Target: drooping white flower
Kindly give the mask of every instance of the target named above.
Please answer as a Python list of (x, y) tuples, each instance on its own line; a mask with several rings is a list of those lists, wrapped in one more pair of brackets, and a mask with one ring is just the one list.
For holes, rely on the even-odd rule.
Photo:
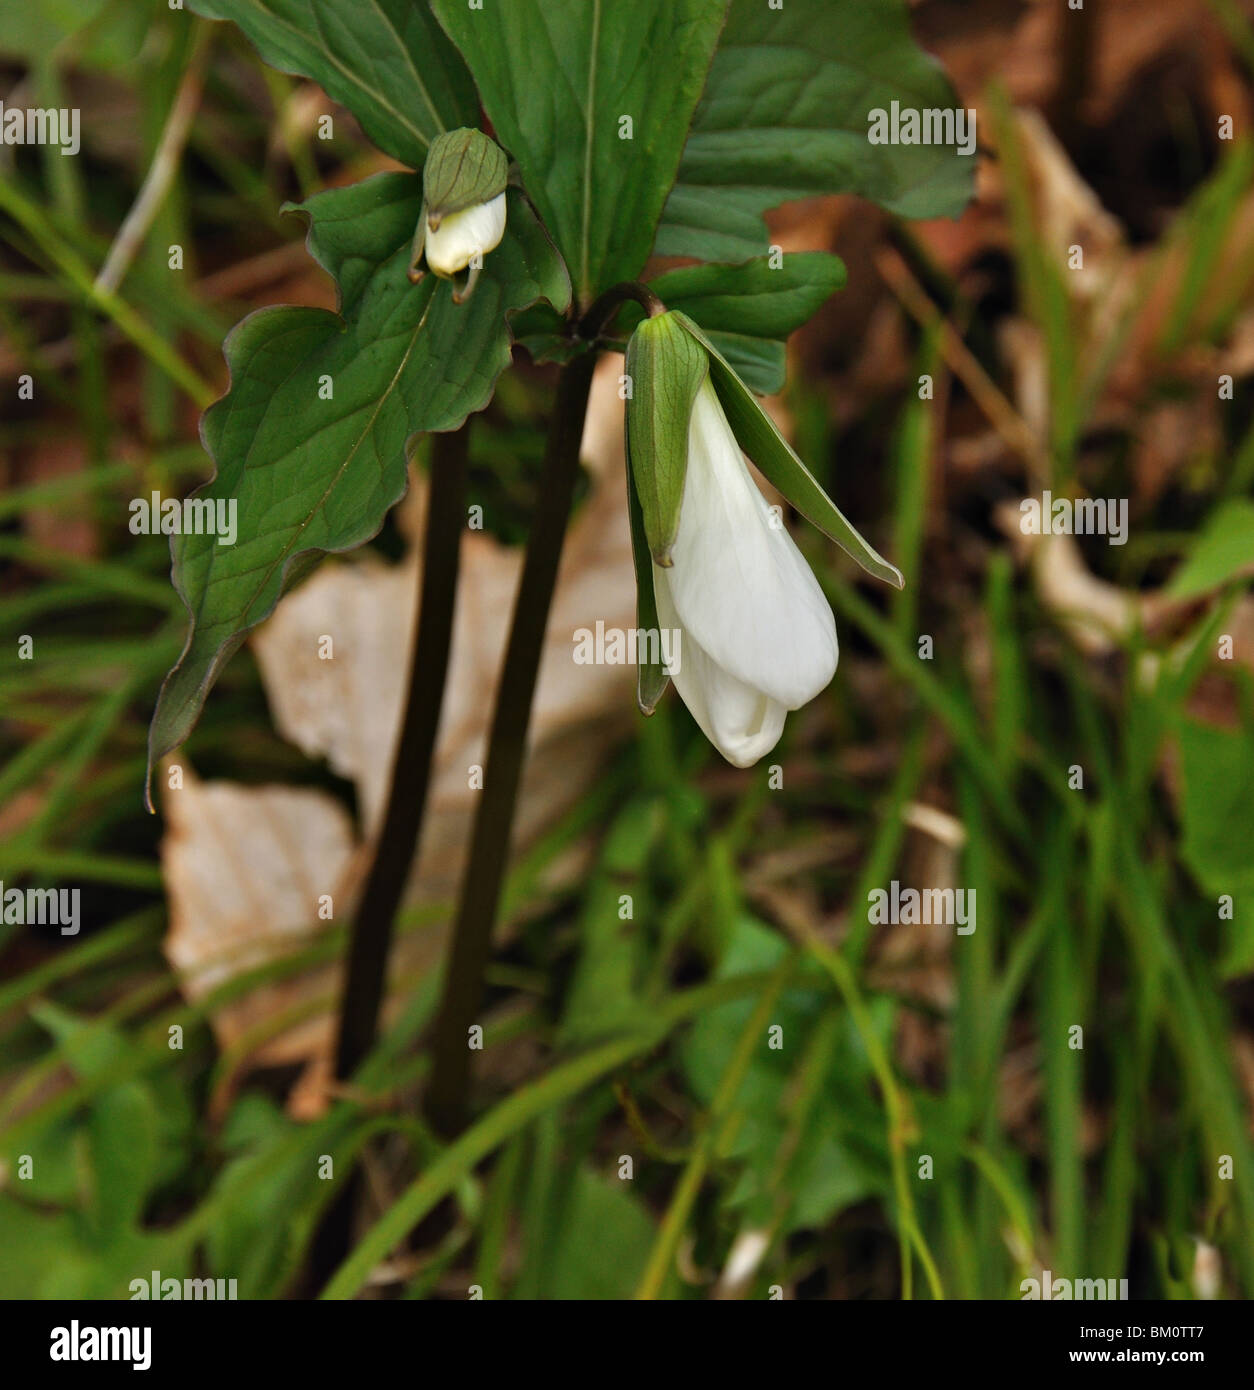
[(450, 278), (467, 268), (476, 257), (481, 258), (500, 244), (506, 225), (506, 196), (503, 192), (489, 200), (446, 215), (437, 222), (428, 216), (425, 239), (426, 264), (433, 273), (444, 278)]
[(453, 283), (452, 299), (461, 304), (472, 294), (487, 255), (503, 241), (507, 219), (508, 161), (503, 151), (484, 133), (468, 127), (439, 134), (431, 143), (423, 171), (423, 201), (411, 248), (408, 277), (417, 285), (428, 272)]
[(707, 377), (696, 394), (689, 423), (687, 465), (678, 529), (670, 555), (671, 567), (651, 564), (659, 625), (681, 629), (681, 660), (671, 679), (704, 733), (728, 761), (741, 768), (753, 764), (777, 744), (787, 711), (803, 706), (830, 683), (838, 663), (838, 642), (833, 614), (808, 564), (754, 482), (711, 382)]

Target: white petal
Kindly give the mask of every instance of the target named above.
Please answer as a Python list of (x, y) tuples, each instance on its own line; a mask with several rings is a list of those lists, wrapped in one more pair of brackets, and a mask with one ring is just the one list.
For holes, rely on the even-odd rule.
[(476, 254), (485, 255), (499, 244), (503, 236), (506, 222), (506, 194), (502, 193), (488, 201), (445, 216), (438, 227), (433, 229), (428, 222), (425, 243), (427, 265), (438, 275), (447, 277), (465, 269)]
[(669, 588), (670, 571), (654, 566), (653, 570), (659, 627), (681, 629), (678, 669), (671, 672), (677, 690), (705, 735), (728, 761), (738, 767), (750, 767), (775, 746), (783, 730), (786, 708), (722, 670), (679, 623)]
[(687, 472), (678, 533), (672, 552), (673, 567), (665, 571), (670, 596), (684, 632), (726, 676), (791, 710), (801, 707), (828, 685), (837, 667), (838, 645), (833, 614), (814, 576), (782, 523), (774, 520), (768, 504), (755, 484), (709, 380), (699, 390), (690, 422)]

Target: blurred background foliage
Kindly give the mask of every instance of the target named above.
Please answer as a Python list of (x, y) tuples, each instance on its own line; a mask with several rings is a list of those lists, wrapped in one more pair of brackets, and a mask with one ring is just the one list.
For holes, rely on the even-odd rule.
[[(1026, 1276), (1128, 1278), (1134, 1298), (1254, 1295), (1254, 688), (1254, 212), (1251, 12), (1236, 0), (1089, 0), (1080, 17), (1053, 3), (919, 0), (914, 28), (980, 115), (978, 199), (958, 223), (903, 224), (852, 199), (816, 199), (776, 213), (772, 233), (788, 249), (836, 250), (850, 283), (794, 341), (780, 417), (840, 505), (908, 576), (900, 596), (870, 586), (813, 533), (800, 537), (837, 612), (843, 650), (837, 680), (790, 724), (775, 755), (783, 785), (721, 765), (677, 701), (606, 736), (598, 781), (516, 857), (489, 1008), (473, 1128), (443, 1148), (415, 1117), (435, 985), (427, 972), (401, 990), (385, 1038), (352, 1092), (293, 1101), (298, 1066), (254, 1057), (294, 1017), (257, 1016), (228, 1048), (210, 1024), (231, 1001), (336, 958), (342, 924), (191, 999), (168, 965), (160, 821), (142, 810), (145, 730), (158, 682), (183, 640), (166, 538), (128, 532), (130, 498), (184, 493), (205, 477), (198, 408), (224, 388), (221, 339), (234, 321), (260, 304), (331, 302), (282, 203), (387, 166), (320, 91), (262, 66), (239, 34), (148, 0), (24, 0), (0, 24), (5, 102), (82, 108), (83, 154), (0, 146), (0, 878), (82, 889), (83, 928), (76, 940), (0, 925), (0, 1296), (120, 1297), (149, 1270), (237, 1278), (241, 1297), (278, 1297), (304, 1289), (310, 1237), (336, 1185), (319, 1177), (319, 1157), (365, 1155), (374, 1244), (359, 1247), (360, 1283), (386, 1297), (683, 1297), (1016, 1297)], [(201, 778), (321, 790), (354, 813), (352, 786), (277, 735), (252, 654), (230, 663), (187, 750)], [(502, 542), (524, 539), (551, 377), (522, 356), (473, 434), (472, 494)], [(1129, 500), (1129, 543), (1020, 535), (1017, 499), (1043, 491)], [(871, 926), (866, 895), (892, 881), (977, 891), (978, 930)], [(164, 194), (112, 291), (95, 280), (154, 166)], [(371, 548), (393, 561), (407, 549), (395, 516)], [(409, 908), (407, 931), (444, 920), (447, 901)]]

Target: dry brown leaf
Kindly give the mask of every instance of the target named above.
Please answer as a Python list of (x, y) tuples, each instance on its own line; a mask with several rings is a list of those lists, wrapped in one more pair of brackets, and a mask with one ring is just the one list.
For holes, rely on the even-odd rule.
[[(225, 782), (205, 783), (183, 762), (181, 788), (166, 792), (162, 802), (167, 824), (162, 857), (172, 922), (163, 947), (187, 997), (195, 1003), (231, 978), (309, 944), (325, 924), (318, 919), (319, 898), (326, 894), (336, 906), (348, 901), (358, 886), (362, 866), (349, 816), (338, 803), (322, 792), (277, 786), (247, 787)], [(255, 1027), (314, 994), (307, 976), (261, 987), (212, 1015), (219, 1042), (225, 1048)], [(271, 1040), (262, 1050), (266, 1061), (275, 1064), (302, 1060), (309, 1054), (316, 1026), (308, 1022)], [(325, 991), (334, 985), (326, 970), (317, 984)]]

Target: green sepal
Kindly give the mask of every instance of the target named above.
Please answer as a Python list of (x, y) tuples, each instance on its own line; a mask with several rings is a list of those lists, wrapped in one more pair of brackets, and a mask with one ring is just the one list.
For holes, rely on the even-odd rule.
[(712, 383), (739, 445), (763, 475), (797, 511), (850, 555), (867, 572), (899, 589), (904, 588), (902, 572), (878, 554), (834, 504), (761, 407), (760, 403), (698, 326), (680, 311), (671, 312), (708, 355)]
[(471, 128), (461, 128), (440, 135), (432, 141), (423, 170), (423, 179), (426, 219), (437, 226), (445, 216), (491, 200), (505, 191), (508, 177), (508, 161), (506, 155), (493, 140), (482, 132)]
[(630, 462), (649, 552), (660, 566), (669, 567), (671, 550), (677, 535), (686, 474), (689, 426), (694, 400), (709, 371), (708, 358), (699, 343), (686, 331), (672, 312), (643, 320), (629, 339), (626, 352), (626, 375), (631, 387), (626, 409)]
[[(660, 652), (660, 632), (653, 578), (652, 560), (645, 533), (643, 514), (636, 489), (631, 462), (631, 427), (629, 421), (625, 426), (627, 449), (627, 487), (629, 520), (637, 594), (637, 628), (646, 633), (659, 631), (658, 648)], [(647, 655), (652, 645), (646, 640), (637, 645), (642, 658), (638, 662), (637, 685), (637, 701), (641, 712), (647, 716), (652, 714), (671, 680), (662, 663), (649, 660)]]
[(410, 257), (407, 272), (409, 280), (415, 284), (419, 283), (427, 271), (418, 269), (424, 257), (427, 217), (425, 198), (421, 205), (419, 218), (411, 245)]

